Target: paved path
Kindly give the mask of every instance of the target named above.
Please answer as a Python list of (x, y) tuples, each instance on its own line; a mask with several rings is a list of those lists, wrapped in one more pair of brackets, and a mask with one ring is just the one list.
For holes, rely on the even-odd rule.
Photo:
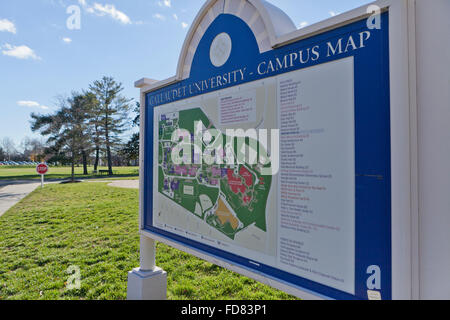
[(118, 180), (116, 181), (112, 181), (112, 182), (108, 184), (108, 186), (124, 188), (133, 189), (139, 189), (139, 180)]
[(0, 189), (3, 187), (11, 185), (16, 185), (29, 184), (40, 183), (40, 180), (0, 180)]
[(40, 186), (40, 183), (31, 183), (27, 182), (29, 183), (15, 184), (4, 186), (0, 186), (0, 218), (7, 211), (39, 186)]

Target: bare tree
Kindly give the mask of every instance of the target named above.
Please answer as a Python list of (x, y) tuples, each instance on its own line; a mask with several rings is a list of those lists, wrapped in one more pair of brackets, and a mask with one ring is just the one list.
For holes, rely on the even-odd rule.
[(16, 153), (17, 153), (17, 150), (14, 142), (11, 138), (7, 137), (6, 137), (2, 139), (1, 144), (2, 148), (6, 154), (6, 156), (8, 159), (8, 161), (10, 161), (12, 156)]
[(25, 137), (22, 141), (21, 146), (23, 150), (23, 157), (30, 160), (35, 161), (40, 161), (46, 156), (44, 155), (45, 149), (45, 144), (43, 140), (41, 139)]
[(6, 155), (1, 146), (0, 147), (0, 160), (3, 161), (5, 160)]

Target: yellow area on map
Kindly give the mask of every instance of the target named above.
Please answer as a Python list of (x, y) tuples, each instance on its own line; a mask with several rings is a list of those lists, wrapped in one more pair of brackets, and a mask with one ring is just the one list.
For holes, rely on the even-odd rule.
[(235, 231), (239, 226), (239, 222), (236, 217), (232, 214), (226, 205), (221, 198), (219, 198), (217, 211), (215, 213), (217, 216), (221, 224), (224, 225), (228, 222), (229, 222), (231, 226)]

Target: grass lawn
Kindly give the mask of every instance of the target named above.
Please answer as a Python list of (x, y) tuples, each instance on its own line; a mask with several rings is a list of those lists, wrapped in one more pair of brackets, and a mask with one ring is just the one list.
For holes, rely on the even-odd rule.
[[(139, 264), (138, 207), (138, 191), (109, 187), (104, 183), (83, 183), (66, 185), (54, 184), (35, 191), (0, 218), (0, 299), (126, 299), (127, 272)], [(157, 265), (168, 272), (168, 299), (208, 300), (215, 299), (295, 299), (286, 294), (162, 244), (157, 244)], [(66, 285), (70, 275), (66, 272), (71, 265), (79, 267), (81, 274), (81, 289), (67, 290)]]
[[(19, 180), (40, 179), (40, 175), (37, 174), (35, 167), (11, 167), (0, 167), (0, 180)], [(65, 179), (71, 177), (71, 167), (50, 167), (48, 174), (44, 177), (47, 179)], [(139, 167), (113, 167), (114, 177), (118, 178), (123, 177), (133, 177), (137, 178), (139, 174)], [(75, 167), (75, 178), (101, 178), (107, 176), (96, 175), (92, 174), (93, 167), (88, 167), (89, 175), (83, 175), (83, 167)], [(98, 170), (107, 170), (107, 167), (99, 167)]]

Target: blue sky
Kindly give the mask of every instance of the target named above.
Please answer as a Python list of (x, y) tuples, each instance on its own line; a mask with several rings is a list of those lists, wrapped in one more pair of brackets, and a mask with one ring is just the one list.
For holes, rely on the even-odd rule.
[[(112, 76), (126, 87), (123, 94), (130, 98), (139, 99), (139, 90), (134, 88), (134, 82), (143, 77), (161, 80), (174, 76), (179, 55), (184, 39), (191, 24), (205, 0), (17, 0), (11, 1), (1, 0), (0, 8), (0, 139), (7, 136), (11, 138), (18, 144), (27, 136), (33, 137), (29, 124), (31, 112), (48, 113), (55, 109), (56, 97), (67, 95), (72, 91), (79, 91), (87, 88), (89, 84), (105, 75)], [(287, 13), (298, 27), (314, 23), (370, 2), (366, 0), (269, 0)], [(80, 30), (70, 30), (66, 23), (70, 15), (66, 11), (70, 5), (77, 5), (81, 11)]]

